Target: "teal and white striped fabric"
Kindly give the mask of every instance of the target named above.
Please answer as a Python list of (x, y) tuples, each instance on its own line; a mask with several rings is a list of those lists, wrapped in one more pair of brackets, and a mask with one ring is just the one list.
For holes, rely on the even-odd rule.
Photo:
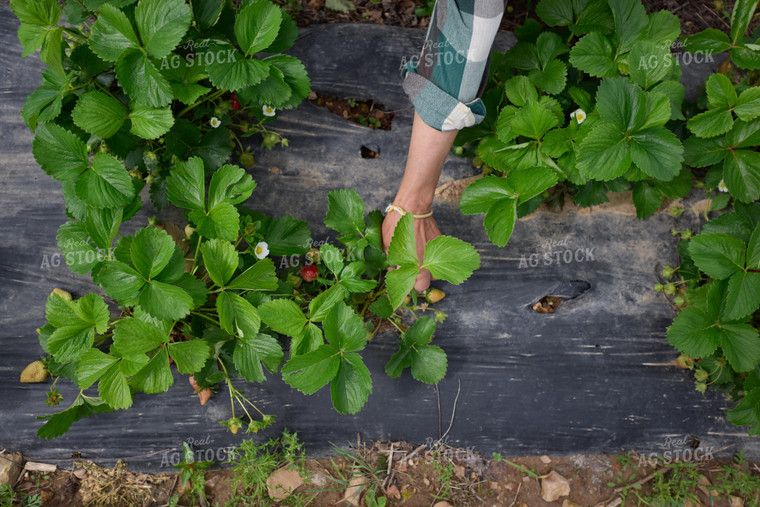
[(424, 44), (419, 59), (406, 62), (402, 69), (403, 87), (423, 121), (428, 125), (440, 131), (458, 130), (479, 123), (485, 116), (485, 106), (480, 98), (486, 83), (491, 46), (498, 30), (505, 7), (505, 0), (436, 0)]

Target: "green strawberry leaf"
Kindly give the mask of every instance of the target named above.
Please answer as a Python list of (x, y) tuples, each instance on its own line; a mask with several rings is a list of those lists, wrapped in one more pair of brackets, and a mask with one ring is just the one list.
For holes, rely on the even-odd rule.
[(94, 53), (104, 60), (115, 62), (124, 51), (129, 48), (136, 48), (140, 46), (139, 39), (126, 15), (111, 4), (106, 3), (100, 6), (97, 19), (91, 28), (91, 33), (88, 39), (88, 43)]
[(130, 132), (144, 139), (155, 139), (163, 135), (169, 131), (174, 123), (174, 116), (169, 108), (156, 109), (138, 105), (132, 111), (129, 116), (132, 124)]
[(149, 362), (137, 372), (129, 379), (128, 384), (136, 390), (149, 394), (154, 394), (167, 391), (173, 384), (174, 380), (171, 370), (168, 353), (166, 348), (160, 348)]
[(386, 276), (386, 282), (389, 298), (393, 309), (398, 308), (402, 303), (404, 299), (413, 288), (416, 278), (420, 273), (420, 269), (416, 266), (408, 265), (400, 268), (391, 270)]
[(341, 353), (337, 346), (330, 344), (323, 344), (315, 350), (289, 359), (281, 370), (284, 381), (289, 385), (307, 395), (313, 394), (330, 382), (335, 378), (341, 366)]
[(351, 236), (358, 235), (362, 236), (366, 226), (364, 220), (365, 207), (361, 199), (354, 189), (337, 189), (328, 192), (328, 211), (325, 217), (324, 222), (326, 226), (335, 230), (344, 236)]
[(267, 258), (257, 262), (234, 279), (228, 284), (228, 288), (233, 289), (251, 290), (272, 291), (277, 289), (278, 283), (274, 264), (271, 259)]
[(192, 18), (192, 12), (190, 6), (183, 0), (140, 0), (134, 12), (136, 23), (144, 49), (151, 58), (160, 59), (168, 55), (180, 42), (190, 26)]
[(689, 244), (689, 251), (694, 262), (701, 271), (718, 280), (722, 280), (729, 277), (738, 271), (743, 270), (745, 266), (746, 250), (746, 245), (740, 240), (725, 234), (711, 233), (703, 233), (694, 237)]
[(231, 278), (238, 266), (239, 261), (239, 257), (233, 244), (214, 239), (204, 242), (201, 246), (201, 250), (205, 267), (211, 280), (219, 287), (225, 287), (227, 283)]
[(169, 341), (168, 333), (150, 323), (141, 321), (132, 317), (128, 317), (118, 322), (114, 329), (112, 351), (122, 356), (144, 354), (153, 350), (163, 344)]
[(456, 238), (447, 236), (438, 236), (426, 244), (424, 258), (422, 267), (429, 269), (433, 277), (445, 280), (456, 285), (460, 284), (472, 275), (473, 271), (480, 267), (480, 257), (472, 245)]
[(360, 355), (356, 353), (348, 353), (341, 356), (340, 366), (330, 386), (332, 403), (335, 409), (342, 414), (356, 414), (363, 407), (372, 391), (372, 383), (369, 370), (363, 362)]
[(168, 345), (168, 353), (175, 362), (177, 366), (177, 370), (183, 374), (191, 374), (199, 372), (203, 367), (211, 353), (211, 349), (206, 341), (199, 339), (191, 339), (187, 341), (172, 343)]
[(604, 78), (612, 77), (618, 75), (618, 68), (615, 59), (615, 50), (612, 44), (606, 36), (599, 32), (594, 31), (586, 35), (577, 42), (573, 47), (570, 53), (569, 61), (575, 67), (593, 77)]
[(102, 138), (107, 139), (118, 132), (127, 117), (126, 108), (116, 99), (99, 91), (92, 91), (80, 96), (72, 113), (72, 118), (75, 124), (87, 132)]
[(343, 303), (339, 303), (332, 307), (323, 322), (323, 326), (325, 337), (329, 343), (337, 347), (343, 352), (356, 352), (363, 349), (366, 346), (368, 334), (361, 319), (350, 307)]
[(247, 58), (230, 44), (215, 44), (208, 51), (221, 56), (207, 65), (207, 71), (212, 84), (217, 88), (232, 91), (236, 91), (249, 86), (256, 85), (269, 75), (269, 64), (253, 58)]
[(255, 307), (245, 299), (236, 294), (224, 291), (217, 295), (216, 306), (219, 317), (219, 321), (222, 328), (229, 333), (241, 337), (253, 337), (257, 335), (260, 327), (261, 319)]
[(752, 202), (760, 199), (760, 152), (745, 150), (730, 150), (727, 155), (724, 161), (723, 177), (726, 185), (731, 195), (741, 202)]
[(735, 273), (729, 278), (728, 287), (724, 304), (723, 316), (725, 320), (736, 320), (741, 319), (753, 313), (760, 305), (760, 273), (752, 272), (747, 272), (742, 270)]
[(321, 322), (326, 318), (330, 310), (337, 304), (343, 301), (349, 294), (345, 287), (341, 283), (337, 283), (311, 300), (309, 304), (310, 320), (314, 322)]
[(40, 438), (47, 439), (56, 438), (66, 433), (73, 423), (85, 417), (89, 417), (95, 413), (102, 413), (115, 410), (106, 404), (98, 397), (90, 397), (83, 395), (78, 397), (70, 407), (58, 413), (44, 416), (38, 416), (39, 419), (49, 419), (45, 424), (38, 429), (37, 434)]
[(50, 176), (59, 181), (69, 181), (78, 177), (89, 165), (86, 146), (78, 136), (55, 124), (39, 124), (32, 145), (33, 155), (43, 170)]
[(77, 180), (75, 186), (76, 196), (84, 202), (98, 208), (107, 207), (111, 208), (128, 206), (133, 200), (136, 194), (135, 187), (127, 170), (121, 162), (110, 154), (99, 153), (95, 156), (89, 169), (83, 172)]
[(300, 308), (295, 302), (285, 299), (276, 299), (260, 304), (257, 309), (261, 320), (273, 330), (279, 333), (295, 338), (299, 338), (303, 336), (306, 326), (308, 322)]
[(281, 21), (281, 9), (267, 0), (259, 0), (246, 6), (239, 11), (235, 23), (235, 34), (239, 45), (246, 56), (250, 56), (269, 47), (277, 37)]
[(144, 52), (139, 48), (130, 48), (125, 51), (116, 62), (115, 69), (119, 83), (127, 94), (135, 103), (153, 108), (163, 108), (171, 103), (174, 97), (172, 88), (170, 84)]
[(68, 267), (75, 273), (82, 275), (88, 273), (103, 260), (104, 256), (94, 246), (91, 236), (83, 222), (73, 221), (68, 221), (61, 225), (56, 236), (58, 246)]
[(262, 361), (272, 373), (276, 372), (284, 357), (284, 354), (278, 341), (274, 338), (265, 334), (259, 334), (254, 337), (237, 338), (235, 348), (233, 354), (233, 359), (235, 366), (244, 378), (250, 382), (264, 382), (266, 379), (263, 372)]

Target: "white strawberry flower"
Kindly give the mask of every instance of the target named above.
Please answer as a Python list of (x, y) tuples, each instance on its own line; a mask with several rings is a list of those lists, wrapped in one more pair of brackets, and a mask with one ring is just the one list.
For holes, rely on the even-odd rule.
[(260, 241), (254, 248), (254, 253), (258, 259), (263, 259), (269, 255), (269, 250), (268, 245), (265, 241)]
[(265, 105), (262, 107), (262, 111), (265, 116), (270, 117), (275, 116), (276, 110), (270, 106), (269, 105)]
[(571, 113), (570, 116), (571, 119), (575, 119), (579, 125), (583, 123), (583, 121), (585, 121), (587, 115), (586, 114), (583, 110), (579, 108)]
[(212, 117), (210, 121), (210, 124), (212, 128), (217, 128), (221, 125), (221, 121), (216, 117)]
[(725, 193), (728, 192), (728, 189), (723, 179), (722, 178), (718, 185), (718, 190)]

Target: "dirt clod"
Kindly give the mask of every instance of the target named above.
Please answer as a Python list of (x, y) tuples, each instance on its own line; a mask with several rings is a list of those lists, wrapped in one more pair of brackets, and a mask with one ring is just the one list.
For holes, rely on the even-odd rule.
[(544, 500), (548, 502), (552, 502), (558, 500), (560, 497), (569, 495), (570, 491), (569, 481), (555, 471), (553, 471), (541, 480), (541, 489), (542, 487), (541, 495)]
[(288, 466), (284, 466), (272, 473), (267, 480), (267, 490), (270, 497), (275, 500), (279, 501), (286, 498), (296, 489), (304, 483), (303, 479), (297, 470)]

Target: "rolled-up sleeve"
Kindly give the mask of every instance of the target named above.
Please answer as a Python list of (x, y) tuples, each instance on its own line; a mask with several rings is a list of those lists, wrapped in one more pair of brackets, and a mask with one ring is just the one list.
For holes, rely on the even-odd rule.
[(423, 121), (428, 125), (440, 131), (458, 130), (479, 123), (485, 117), (486, 107), (480, 98), (487, 82), (491, 48), (502, 18), (505, 6), (505, 0), (436, 0), (436, 2), (419, 59), (408, 62), (402, 67), (403, 88)]

